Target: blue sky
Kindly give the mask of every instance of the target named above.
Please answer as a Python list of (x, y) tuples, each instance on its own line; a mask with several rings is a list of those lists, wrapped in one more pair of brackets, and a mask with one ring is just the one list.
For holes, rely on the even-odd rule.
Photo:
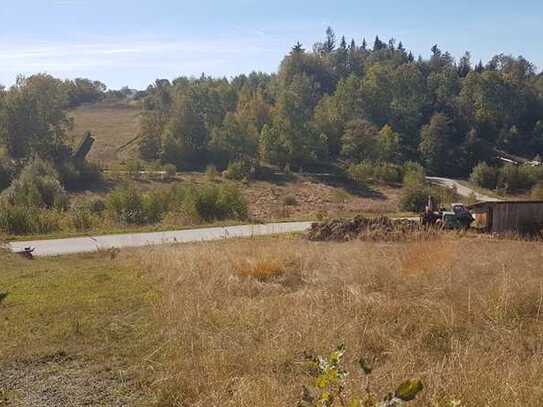
[(282, 58), (296, 41), (301, 41), (309, 50), (315, 41), (322, 39), (327, 26), (333, 26), (338, 36), (354, 37), (359, 42), (365, 36), (371, 44), (376, 34), (385, 40), (391, 37), (401, 41), (416, 54), (428, 55), (430, 47), (435, 43), (458, 58), (469, 49), (474, 60), (487, 59), (497, 53), (523, 55), (542, 69), (543, 65), (543, 42), (541, 36), (543, 25), (543, 2), (532, 0), (511, 1), (493, 0), (420, 1), (385, 0), (381, 1), (347, 0), (340, 2), (316, 0), (303, 2), (296, 0), (255, 1), (245, 0), (214, 1), (148, 0), (0, 0), (0, 84), (11, 85), (18, 74), (46, 72), (62, 78), (87, 77), (104, 81), (111, 88), (129, 87), (144, 88), (156, 78), (173, 78), (183, 75), (199, 75), (203, 72), (216, 76), (231, 76), (256, 70), (271, 72), (276, 70)]

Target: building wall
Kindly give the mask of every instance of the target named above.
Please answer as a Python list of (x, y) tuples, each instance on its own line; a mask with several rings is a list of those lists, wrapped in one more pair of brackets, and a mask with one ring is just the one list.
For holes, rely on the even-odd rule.
[(493, 211), (492, 228), (492, 232), (498, 233), (523, 231), (527, 226), (540, 224), (543, 225), (543, 203), (521, 203), (523, 204), (513, 203), (509, 204), (505, 203), (501, 204), (495, 205)]

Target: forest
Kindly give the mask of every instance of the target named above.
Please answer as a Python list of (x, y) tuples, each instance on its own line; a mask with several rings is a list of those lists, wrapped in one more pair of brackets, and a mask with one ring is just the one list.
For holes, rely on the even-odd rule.
[(543, 152), (543, 77), (530, 62), (522, 57), (498, 55), (486, 63), (473, 63), (468, 52), (457, 61), (435, 44), (429, 58), (416, 57), (393, 39), (385, 42), (376, 37), (372, 47), (364, 40), (358, 45), (355, 40), (338, 39), (330, 27), (323, 42), (316, 42), (310, 51), (298, 42), (283, 60), (276, 74), (253, 73), (228, 79), (181, 77), (172, 81), (158, 80), (145, 91), (145, 115), (142, 121), (140, 151), (142, 158), (172, 163), (181, 169), (196, 168), (210, 163), (222, 168), (232, 161), (267, 162), (294, 169), (315, 167), (323, 163), (359, 163), (364, 161), (400, 164), (409, 161), (420, 162), (431, 175), (466, 176), (480, 162), (494, 162), (496, 148), (532, 159)]
[[(315, 43), (310, 50), (297, 42), (281, 62), (277, 72), (272, 74), (256, 72), (231, 78), (182, 77), (172, 80), (158, 79), (146, 89), (131, 96), (144, 105), (139, 128), (139, 152), (142, 159), (176, 165), (178, 170), (202, 169), (211, 164), (221, 170), (230, 166), (250, 170), (267, 163), (294, 170), (317, 169), (329, 164), (345, 167), (362, 163), (368, 166), (385, 163), (398, 166), (408, 162), (419, 162), (429, 174), (464, 178), (480, 163), (493, 164), (498, 149), (532, 159), (543, 153), (543, 76), (527, 59), (500, 54), (485, 62), (472, 63), (469, 51), (458, 60), (435, 44), (429, 58), (415, 57), (400, 41), (375, 39), (372, 44), (339, 38), (330, 27), (323, 41)], [(15, 85), (0, 91), (0, 185), (5, 188), (21, 165), (37, 156), (53, 163), (64, 180), (77, 186), (90, 173), (89, 164), (74, 162), (70, 157), (73, 140), (68, 140), (66, 134), (71, 125), (67, 112), (78, 105), (95, 102), (107, 97), (129, 97), (129, 91), (108, 91), (103, 83), (86, 79), (60, 80), (45, 73), (28, 77), (20, 77)]]

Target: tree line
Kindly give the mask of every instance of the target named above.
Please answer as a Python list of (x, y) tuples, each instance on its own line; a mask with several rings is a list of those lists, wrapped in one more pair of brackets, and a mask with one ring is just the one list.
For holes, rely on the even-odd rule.
[(457, 61), (437, 46), (432, 47), (430, 58), (416, 57), (395, 40), (383, 41), (377, 36), (371, 46), (364, 40), (358, 45), (355, 40), (338, 39), (329, 27), (325, 39), (307, 50), (298, 42), (280, 64), (278, 72), (270, 75), (256, 72), (235, 77), (230, 80), (203, 76), (199, 78), (180, 77), (172, 81), (158, 80), (143, 93), (145, 110), (140, 127), (140, 151), (142, 158), (175, 164), (180, 169), (196, 169), (210, 163), (222, 168), (233, 162), (266, 162), (292, 168), (308, 168), (324, 163), (389, 162), (399, 164), (409, 161), (421, 162), (430, 173), (465, 177), (478, 162), (493, 162), (495, 148), (531, 158), (543, 152), (543, 76), (537, 73), (534, 65), (522, 57), (498, 55), (486, 63), (473, 64), (469, 52)]

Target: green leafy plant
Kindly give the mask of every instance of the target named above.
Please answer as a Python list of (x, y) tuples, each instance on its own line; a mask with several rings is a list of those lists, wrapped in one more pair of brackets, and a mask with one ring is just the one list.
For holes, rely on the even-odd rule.
[(313, 384), (304, 386), (302, 398), (297, 407), (331, 407), (335, 406), (348, 407), (401, 407), (414, 400), (423, 389), (423, 383), (417, 379), (410, 379), (400, 384), (394, 392), (390, 392), (380, 401), (375, 393), (370, 389), (370, 377), (372, 369), (364, 358), (359, 358), (360, 376), (366, 378), (364, 387), (359, 391), (350, 389), (347, 380), (350, 374), (344, 366), (343, 361), (346, 350), (345, 345), (339, 345), (328, 357), (305, 355), (309, 362), (309, 371), (313, 379)]

